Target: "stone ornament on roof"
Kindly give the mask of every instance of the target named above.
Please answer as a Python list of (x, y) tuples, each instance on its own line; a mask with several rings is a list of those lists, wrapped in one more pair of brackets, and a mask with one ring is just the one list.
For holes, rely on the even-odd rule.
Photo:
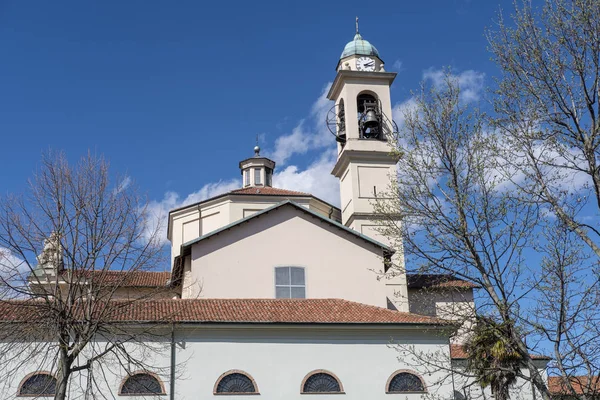
[(64, 269), (64, 263), (61, 243), (60, 242), (60, 235), (56, 232), (52, 232), (44, 241), (44, 246), (42, 252), (37, 257), (38, 265), (37, 269), (43, 270), (46, 275), (55, 275)]

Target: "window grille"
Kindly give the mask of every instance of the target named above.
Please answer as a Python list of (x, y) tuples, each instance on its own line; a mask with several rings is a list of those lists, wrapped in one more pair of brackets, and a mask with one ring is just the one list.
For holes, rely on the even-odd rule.
[(306, 289), (304, 268), (300, 267), (275, 267), (275, 286), (276, 298), (306, 298)]
[(128, 377), (122, 385), (120, 393), (122, 395), (156, 395), (165, 394), (162, 385), (156, 377), (147, 373), (138, 373)]
[(390, 381), (388, 387), (388, 393), (414, 392), (424, 392), (425, 390), (422, 382), (420, 378), (412, 373), (404, 372), (400, 372), (395, 375)]
[(341, 386), (338, 380), (333, 376), (327, 373), (323, 372), (319, 372), (311, 375), (305, 380), (303, 387), (303, 393), (341, 393)]
[(215, 392), (217, 394), (226, 394), (233, 393), (237, 394), (244, 393), (250, 394), (251, 393), (257, 393), (256, 387), (254, 383), (251, 378), (246, 375), (242, 373), (237, 372), (233, 372), (225, 375), (218, 382)]
[(47, 373), (39, 373), (30, 376), (23, 382), (19, 390), (19, 395), (23, 395), (28, 396), (34, 395), (46, 397), (46, 396), (50, 397), (55, 395), (57, 382), (56, 378), (51, 375)]

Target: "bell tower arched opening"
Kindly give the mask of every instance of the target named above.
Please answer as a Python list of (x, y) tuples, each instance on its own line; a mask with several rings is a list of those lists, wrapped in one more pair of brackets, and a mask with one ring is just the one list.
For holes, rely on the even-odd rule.
[(357, 97), (357, 114), (360, 139), (366, 139), (385, 140), (385, 136), (382, 129), (383, 123), (381, 112), (381, 108), (379, 100), (376, 95), (369, 92), (361, 92)]

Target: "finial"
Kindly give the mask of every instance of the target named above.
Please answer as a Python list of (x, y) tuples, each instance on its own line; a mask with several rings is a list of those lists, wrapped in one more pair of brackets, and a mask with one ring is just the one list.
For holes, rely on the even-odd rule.
[(359, 34), (359, 19), (357, 15), (356, 18), (356, 34)]
[(258, 157), (260, 152), (260, 148), (258, 144), (259, 142), (259, 136), (257, 133), (256, 138), (256, 146), (254, 148), (255, 156)]

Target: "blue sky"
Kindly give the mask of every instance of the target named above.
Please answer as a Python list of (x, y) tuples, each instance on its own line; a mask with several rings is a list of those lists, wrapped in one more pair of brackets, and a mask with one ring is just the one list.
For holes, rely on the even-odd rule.
[(359, 15), (361, 35), (377, 47), (389, 70), (400, 72), (392, 89), (392, 103), (402, 105), (423, 78), (434, 80), (442, 67), (451, 66), (478, 97), (497, 72), (486, 49), (485, 28), (492, 26), (500, 7), (511, 10), (511, 1), (434, 0), (424, 1), (320, 1), (276, 2), (222, 1), (218, 2), (180, 1), (32, 2), (0, 0), (0, 193), (21, 192), (38, 165), (41, 153), (49, 148), (64, 150), (73, 161), (91, 149), (110, 160), (113, 171), (131, 176), (160, 211), (241, 185), (237, 161), (250, 156), (258, 134), (264, 152), (278, 161), (276, 186), (309, 191), (334, 203), (339, 203), (336, 180), (329, 175), (335, 142), (325, 128), (323, 114), (330, 106), (321, 94), (335, 76), (335, 67), (344, 45), (354, 36), (354, 16)]

